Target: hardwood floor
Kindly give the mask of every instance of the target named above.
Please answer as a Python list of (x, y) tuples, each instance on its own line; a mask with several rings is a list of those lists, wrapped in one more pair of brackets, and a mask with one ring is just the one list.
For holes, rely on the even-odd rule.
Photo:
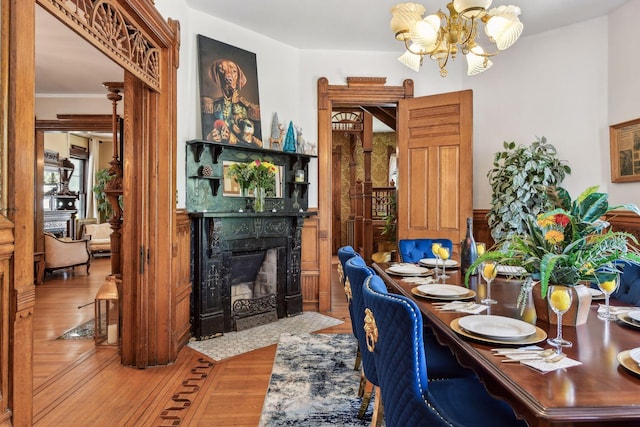
[[(89, 276), (83, 267), (69, 273), (61, 272), (48, 276), (44, 283), (36, 287), (36, 309), (34, 315), (34, 401), (33, 424), (39, 426), (87, 426), (91, 425), (112, 426), (257, 426), (269, 381), (276, 349), (274, 345), (216, 363), (188, 347), (181, 351), (176, 362), (170, 366), (142, 369), (121, 366), (116, 348), (96, 348), (92, 340), (56, 340), (62, 333), (94, 317), (94, 305), (77, 308), (93, 301), (95, 294), (110, 269), (110, 258), (98, 258), (93, 261)], [(344, 291), (338, 282), (336, 268), (337, 258), (334, 257), (332, 279), (332, 311), (324, 314), (344, 320), (343, 324), (320, 331), (324, 333), (351, 333), (351, 325)]]

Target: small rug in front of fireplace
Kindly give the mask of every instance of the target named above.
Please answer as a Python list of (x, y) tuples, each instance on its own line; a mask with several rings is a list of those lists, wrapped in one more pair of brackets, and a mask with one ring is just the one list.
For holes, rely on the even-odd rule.
[(65, 332), (55, 339), (73, 340), (84, 339), (94, 339), (95, 320), (91, 319)]
[(278, 321), (258, 326), (241, 331), (228, 332), (221, 336), (201, 341), (192, 340), (187, 345), (192, 348), (217, 361), (271, 345), (276, 344), (281, 334), (286, 333), (296, 334), (309, 333), (343, 323), (341, 320), (315, 312), (304, 312), (300, 315), (279, 319)]

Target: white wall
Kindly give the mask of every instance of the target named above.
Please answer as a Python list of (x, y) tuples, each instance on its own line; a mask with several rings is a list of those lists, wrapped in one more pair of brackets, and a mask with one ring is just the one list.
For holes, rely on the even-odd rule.
[(491, 191), (486, 175), (492, 167), (494, 153), (503, 150), (503, 141), (512, 141), (526, 146), (542, 135), (557, 148), (559, 159), (566, 160), (573, 171), (562, 184), (575, 197), (588, 186), (599, 185), (603, 191), (607, 191), (608, 179), (601, 165), (608, 164), (608, 151), (604, 150), (608, 139), (606, 108), (607, 102), (607, 63), (599, 52), (607, 52), (607, 17), (597, 19), (521, 39), (509, 49), (497, 55), (493, 60), (495, 66), (480, 75), (466, 78), (465, 84), (474, 91), (474, 208), (490, 208)]
[[(637, 42), (640, 38), (640, 28), (637, 24), (637, 18), (640, 13), (640, 0), (635, 0), (627, 3), (610, 15), (608, 55), (609, 72), (608, 81), (609, 89), (608, 110), (608, 124), (611, 125), (640, 118), (640, 79), (637, 72), (640, 68), (640, 59), (638, 55)], [(617, 204), (631, 202), (640, 205), (640, 182), (632, 182), (628, 183), (609, 183), (610, 202)], [(609, 162), (605, 162), (605, 173), (610, 176)], [(610, 145), (606, 144), (607, 150)]]
[[(317, 108), (316, 95), (318, 78), (327, 77), (330, 84), (345, 84), (348, 76), (387, 77), (387, 85), (400, 85), (407, 77), (414, 80), (415, 96), (443, 93), (471, 88), (474, 93), (474, 208), (489, 208), (490, 190), (486, 177), (495, 152), (501, 150), (504, 140), (527, 144), (543, 135), (558, 149), (559, 158), (568, 160), (573, 172), (564, 183), (573, 196), (590, 185), (600, 185), (602, 190), (611, 192), (611, 203), (631, 202), (640, 204), (640, 184), (610, 184), (608, 125), (640, 117), (633, 100), (640, 91), (640, 83), (634, 74), (640, 60), (630, 53), (628, 41), (638, 39), (640, 31), (632, 20), (640, 11), (640, 0), (633, 0), (608, 18), (603, 17), (533, 36), (524, 35), (513, 47), (494, 58), (494, 67), (475, 77), (466, 77), (466, 61), (461, 57), (448, 65), (449, 77), (441, 78), (433, 61), (427, 61), (418, 74), (396, 61), (403, 47), (399, 44), (397, 52), (301, 51), (248, 30), (186, 8), (185, 0), (156, 0), (156, 6), (164, 16), (181, 20), (181, 63), (178, 86), (178, 156), (184, 155), (183, 140), (200, 137), (199, 118), (196, 34), (201, 34), (257, 54), (263, 134), (268, 136), (273, 112), (277, 111), (282, 122), (292, 121), (302, 127), (305, 139), (317, 143)], [(179, 193), (184, 194), (184, 163), (179, 157), (177, 174)], [(317, 206), (317, 187), (311, 186), (309, 194), (311, 207)], [(317, 163), (311, 163), (311, 176), (317, 173)], [(184, 197), (180, 197), (178, 206), (184, 206)]]

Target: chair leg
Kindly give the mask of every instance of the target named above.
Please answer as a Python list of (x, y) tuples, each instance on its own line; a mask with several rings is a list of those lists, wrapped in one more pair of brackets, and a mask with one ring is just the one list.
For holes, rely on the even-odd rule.
[(374, 387), (373, 384), (365, 379), (366, 383), (362, 397), (361, 407), (358, 413), (358, 418), (362, 419), (364, 416), (368, 407), (371, 399), (371, 395)]
[(374, 406), (373, 410), (371, 426), (374, 427), (379, 427), (384, 419), (384, 413), (381, 393), (380, 388), (377, 385), (374, 389)]
[(358, 393), (358, 397), (363, 397), (364, 392), (368, 381), (367, 380), (363, 370), (361, 368), (360, 370), (360, 381)]
[(360, 369), (361, 361), (361, 353), (359, 345), (359, 343), (358, 342), (356, 357), (355, 363), (354, 370), (358, 370)]

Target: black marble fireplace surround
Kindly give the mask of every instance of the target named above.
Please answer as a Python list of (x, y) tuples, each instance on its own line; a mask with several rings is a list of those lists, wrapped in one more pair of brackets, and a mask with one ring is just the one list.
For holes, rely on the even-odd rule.
[(302, 313), (302, 299), (300, 287), (301, 232), (305, 213), (192, 213), (192, 261), (191, 265), (194, 290), (192, 308), (192, 323), (194, 337), (199, 340), (209, 338), (235, 329), (235, 322), (231, 307), (231, 287), (234, 282), (253, 280), (247, 276), (256, 274), (256, 267), (253, 262), (248, 262), (245, 270), (235, 277), (232, 273), (239, 270), (233, 259), (253, 254), (263, 254), (269, 249), (276, 249), (278, 262), (276, 293), (276, 307), (277, 317), (281, 318)]
[[(186, 203), (191, 219), (191, 275), (193, 291), (191, 305), (192, 335), (199, 340), (219, 335), (236, 329), (236, 324), (251, 327), (260, 316), (269, 321), (277, 315), (277, 319), (302, 313), (301, 278), (301, 237), (304, 218), (316, 212), (308, 212), (308, 165), (315, 155), (197, 140), (187, 141), (186, 152), (187, 185)], [(251, 162), (256, 160), (267, 161), (279, 167), (281, 186), (280, 192), (266, 198), (266, 211), (257, 213), (247, 209), (247, 199), (226, 192), (230, 181), (224, 165), (230, 162)], [(248, 305), (242, 297), (234, 314), (232, 307), (232, 286), (239, 283), (247, 288), (258, 289), (258, 298), (251, 298)], [(270, 249), (269, 262), (273, 260), (273, 251), (277, 252), (275, 273), (272, 266), (260, 267), (261, 261)], [(267, 277), (270, 282), (275, 281), (275, 295), (271, 285), (256, 284), (256, 274)], [(245, 322), (247, 313), (255, 318)], [(234, 299), (239, 297), (234, 290)]]

